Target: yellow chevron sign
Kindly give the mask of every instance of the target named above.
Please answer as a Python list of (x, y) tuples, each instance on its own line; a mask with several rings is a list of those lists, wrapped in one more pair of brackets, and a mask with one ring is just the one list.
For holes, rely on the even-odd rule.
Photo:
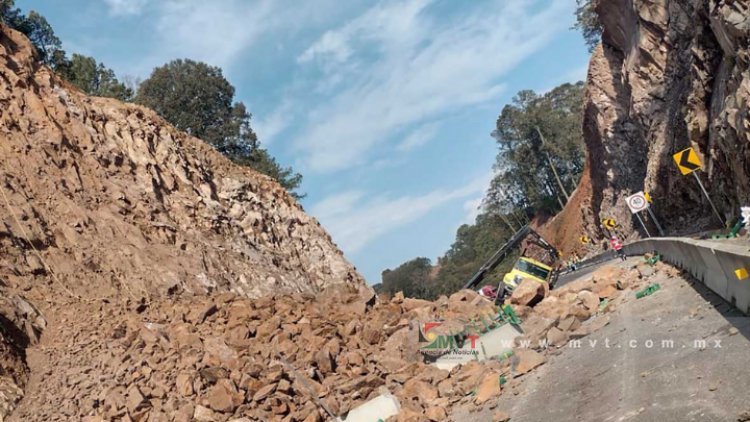
[(702, 168), (702, 164), (695, 150), (691, 147), (681, 151), (673, 155), (673, 158), (676, 163), (679, 170), (681, 171), (682, 175), (686, 175), (691, 173), (697, 170)]
[(609, 229), (610, 230), (614, 229), (616, 226), (617, 225), (615, 220), (611, 218), (606, 219), (602, 220), (603, 225)]
[(580, 240), (582, 244), (587, 244), (591, 242), (591, 239), (587, 236), (585, 235), (581, 237)]

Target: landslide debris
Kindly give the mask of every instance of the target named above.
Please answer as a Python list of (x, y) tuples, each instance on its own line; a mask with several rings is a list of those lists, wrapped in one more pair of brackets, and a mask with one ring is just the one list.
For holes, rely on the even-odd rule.
[[(418, 349), (420, 322), (437, 320), (456, 321), (494, 314), (493, 304), (469, 290), (432, 302), (397, 297), (386, 303), (378, 303), (370, 292), (364, 294), (351, 286), (339, 285), (330, 288), (317, 297), (303, 293), (250, 299), (227, 293), (208, 297), (164, 298), (149, 303), (92, 301), (83, 308), (53, 305), (47, 311), (51, 321), (40, 346), (30, 350), (30, 362), (48, 369), (32, 374), (28, 392), (11, 421), (44, 421), (65, 420), (198, 421), (257, 420), (320, 421), (329, 419), (325, 407), (338, 416), (387, 389), (399, 399), (404, 415), (417, 415), (421, 421), (429, 414), (441, 421), (444, 410), (457, 403), (472, 403), (471, 392), (492, 372), (496, 383), (502, 366), (498, 361), (480, 365), (476, 362), (450, 373), (423, 362)], [(492, 387), (490, 396), (496, 394), (500, 386)]]
[[(174, 349), (159, 349), (136, 335), (124, 314), (151, 315), (159, 324), (178, 323), (177, 309), (202, 308), (203, 296), (227, 293), (241, 299), (288, 292), (315, 294), (333, 285), (344, 285), (368, 293), (364, 281), (322, 228), (277, 182), (248, 168), (236, 166), (202, 141), (177, 130), (146, 108), (110, 99), (87, 97), (42, 65), (30, 43), (23, 35), (0, 24), (0, 420), (6, 420), (21, 397), (30, 404), (46, 393), (38, 405), (13, 416), (17, 420), (75, 420), (106, 411), (124, 420), (143, 420), (144, 415), (175, 402), (147, 404), (163, 397), (173, 386), (149, 384), (151, 371), (162, 371), (178, 355), (182, 360), (178, 368), (188, 368), (196, 354), (177, 355), (177, 347), (190, 347), (179, 342)], [(221, 394), (234, 392), (226, 381), (210, 372), (205, 373), (214, 406), (225, 412), (235, 405)], [(188, 321), (198, 326), (218, 311), (209, 308)], [(108, 379), (128, 387), (122, 392), (109, 389)], [(172, 306), (170, 300), (183, 301), (175, 310), (157, 308)], [(171, 381), (169, 370), (153, 378)], [(154, 326), (148, 326), (156, 339), (164, 340)]]
[[(523, 335), (518, 337), (514, 343), (521, 348), (541, 350), (563, 348), (572, 340), (579, 339), (601, 328), (609, 322), (607, 314), (615, 310), (626, 300), (634, 298), (635, 293), (657, 270), (646, 264), (641, 264), (627, 268), (615, 265), (607, 265), (595, 271), (589, 276), (581, 278), (557, 289), (537, 292), (538, 281), (524, 280), (516, 291), (506, 301), (523, 320), (522, 327)], [(541, 363), (538, 356), (528, 354), (525, 350), (520, 350), (524, 362), (524, 369), (537, 366)], [(676, 270), (661, 263), (657, 263), (657, 268), (674, 275)]]
[(425, 322), (441, 321), (446, 334), (474, 321), (491, 319), (499, 312), (490, 301), (467, 289), (432, 302), (395, 295), (390, 301), (380, 301), (371, 293), (346, 284), (331, 286), (320, 294), (298, 293), (249, 299), (232, 293), (158, 298), (145, 303), (128, 298), (46, 303), (45, 316), (49, 322), (39, 344), (26, 349), (30, 372), (25, 395), (9, 421), (222, 421), (320, 421), (332, 419), (327, 411), (338, 416), (387, 391), (398, 399), (402, 410), (392, 421), (440, 421), (462, 412), (473, 413), (497, 406), (496, 399), (507, 391), (518, 395), (518, 379), (543, 364), (570, 339), (580, 338), (607, 324), (607, 312), (612, 312), (650, 277), (642, 264), (639, 268), (604, 267), (588, 277), (552, 291), (534, 307), (512, 305), (522, 320), (523, 336), (516, 339), (512, 357), (467, 363), (447, 372), (425, 362), (420, 339)]

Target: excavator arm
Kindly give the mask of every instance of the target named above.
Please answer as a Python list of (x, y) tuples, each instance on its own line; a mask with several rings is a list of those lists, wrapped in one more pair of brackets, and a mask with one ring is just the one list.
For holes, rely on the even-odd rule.
[[(466, 283), (464, 286), (465, 290), (474, 288), (494, 269), (510, 254), (513, 249), (519, 245), (529, 236), (531, 237), (530, 242), (535, 244), (541, 247), (547, 251), (553, 261), (559, 260), (559, 254), (558, 250), (545, 240), (536, 232), (530, 226), (526, 225), (520, 229), (503, 245), (492, 255)], [(550, 284), (553, 284), (552, 279)]]

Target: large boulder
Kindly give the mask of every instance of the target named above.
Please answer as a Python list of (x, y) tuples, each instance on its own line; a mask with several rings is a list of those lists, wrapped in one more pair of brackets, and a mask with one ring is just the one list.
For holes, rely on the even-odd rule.
[(544, 299), (548, 291), (545, 284), (532, 279), (524, 279), (514, 290), (509, 300), (511, 304), (515, 305), (532, 306)]

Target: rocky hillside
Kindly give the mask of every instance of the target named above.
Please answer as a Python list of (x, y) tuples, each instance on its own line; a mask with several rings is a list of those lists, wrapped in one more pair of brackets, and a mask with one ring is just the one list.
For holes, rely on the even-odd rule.
[[(47, 68), (40, 65), (29, 41), (17, 32), (0, 25), (0, 422), (28, 392), (29, 374), (47, 379), (55, 374), (71, 381), (54, 366), (28, 360), (39, 341), (48, 326), (54, 326), (60, 340), (80, 339), (89, 316), (101, 313), (105, 304), (115, 304), (137, 314), (162, 301), (227, 293), (237, 297), (254, 298), (273, 293), (317, 293), (333, 285), (366, 292), (364, 281), (316, 220), (305, 214), (300, 205), (273, 180), (246, 168), (236, 166), (202, 141), (179, 132), (146, 108), (102, 98), (90, 98), (63, 82)], [(58, 385), (55, 396), (73, 408), (85, 405), (65, 399), (73, 397)], [(61, 353), (80, 362), (80, 349), (62, 348)], [(93, 354), (85, 365), (108, 356), (103, 351), (86, 348)], [(123, 321), (110, 314), (108, 323), (119, 324)], [(97, 382), (82, 375), (75, 382)], [(89, 328), (99, 330), (101, 320)], [(50, 420), (51, 414), (38, 419), (21, 420)], [(60, 308), (68, 314), (58, 318)]]
[(736, 216), (740, 206), (750, 202), (750, 0), (602, 0), (597, 8), (604, 30), (602, 42), (595, 50), (590, 63), (585, 96), (584, 135), (589, 157), (582, 184), (568, 207), (556, 220), (568, 228), (570, 221), (582, 221), (584, 225), (567, 236), (575, 239), (585, 232), (600, 238), (603, 234), (599, 226), (602, 218), (614, 217), (627, 233), (634, 231), (638, 224), (625, 206), (625, 197), (644, 189), (655, 198), (654, 209), (670, 233), (686, 233), (718, 225), (693, 178), (682, 176), (673, 162), (672, 154), (690, 146), (700, 152), (706, 169), (700, 175), (721, 213), (727, 217)]
[(172, 293), (204, 293), (212, 291), (229, 291), (254, 298), (270, 292), (289, 291), (315, 292), (333, 283), (364, 283), (316, 220), (306, 215), (298, 203), (270, 178), (233, 164), (203, 142), (174, 129), (148, 109), (108, 99), (86, 97), (35, 62), (32, 47), (22, 35), (4, 27), (0, 31), (0, 201), (0, 277), (12, 286), (49, 285), (61, 295), (99, 298), (117, 296), (139, 299)]

